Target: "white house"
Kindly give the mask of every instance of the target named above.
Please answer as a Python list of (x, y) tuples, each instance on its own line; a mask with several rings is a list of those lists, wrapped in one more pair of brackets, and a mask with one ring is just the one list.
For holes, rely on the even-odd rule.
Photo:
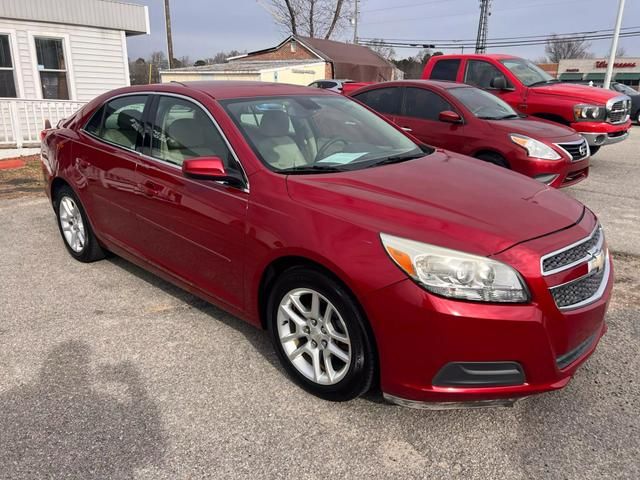
[(129, 74), (126, 36), (150, 33), (148, 11), (146, 6), (109, 0), (0, 0), (0, 147), (12, 147), (38, 143), (44, 120), (49, 119), (53, 125), (96, 96), (111, 89), (129, 85)]

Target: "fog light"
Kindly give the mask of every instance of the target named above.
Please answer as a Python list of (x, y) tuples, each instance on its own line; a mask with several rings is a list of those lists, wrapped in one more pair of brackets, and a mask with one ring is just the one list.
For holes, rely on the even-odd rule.
[(544, 184), (549, 185), (556, 179), (558, 178), (558, 174), (543, 174), (535, 177), (534, 178)]
[(598, 145), (602, 144), (605, 140), (606, 139), (606, 135), (598, 135), (595, 139), (595, 144)]

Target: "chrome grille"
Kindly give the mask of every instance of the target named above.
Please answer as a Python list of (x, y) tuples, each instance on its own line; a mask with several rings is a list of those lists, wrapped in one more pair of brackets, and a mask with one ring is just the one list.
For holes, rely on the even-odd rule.
[(574, 162), (581, 160), (589, 156), (589, 149), (587, 141), (584, 139), (576, 142), (564, 143), (560, 143), (556, 145), (566, 151)]
[(597, 226), (589, 237), (560, 251), (549, 254), (542, 258), (542, 274), (547, 275), (569, 268), (574, 265), (589, 260), (591, 256), (590, 252), (596, 251), (600, 251), (603, 241), (603, 233), (601, 227)]
[(596, 295), (602, 284), (604, 277), (608, 269), (602, 269), (592, 274), (587, 275), (576, 280), (560, 286), (554, 287), (550, 289), (552, 295), (558, 307), (563, 308), (575, 306), (589, 300)]
[(613, 124), (624, 123), (627, 119), (630, 113), (630, 102), (624, 97), (617, 97), (607, 104), (607, 121)]

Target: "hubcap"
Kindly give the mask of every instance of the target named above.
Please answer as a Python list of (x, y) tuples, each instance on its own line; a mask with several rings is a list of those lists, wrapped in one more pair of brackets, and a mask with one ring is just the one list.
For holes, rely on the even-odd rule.
[(84, 249), (86, 241), (86, 235), (81, 213), (74, 200), (68, 196), (64, 196), (60, 201), (59, 214), (59, 219), (65, 240), (69, 246), (74, 252), (79, 253)]
[(309, 289), (295, 289), (286, 294), (280, 302), (277, 318), (278, 334), (283, 350), (294, 367), (309, 380), (322, 385), (333, 385), (342, 380), (350, 368), (351, 360), (351, 345), (345, 322), (333, 304), (316, 291)]

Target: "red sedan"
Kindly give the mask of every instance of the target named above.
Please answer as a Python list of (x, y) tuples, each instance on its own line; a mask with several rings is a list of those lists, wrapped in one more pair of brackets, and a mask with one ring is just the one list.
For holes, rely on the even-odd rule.
[(426, 402), (505, 401), (564, 386), (594, 349), (606, 329), (604, 319), (612, 286), (612, 267), (601, 226), (592, 212), (562, 193), (518, 174), (462, 156), (418, 145), (399, 128), (347, 97), (303, 87), (247, 82), (220, 82), (129, 87), (102, 95), (54, 129), (43, 132), (42, 157), (47, 189), (67, 251), (78, 261), (89, 262), (103, 258), (107, 251), (120, 255), (269, 332), (283, 366), (304, 389), (329, 400), (348, 400), (379, 384), (386, 398), (399, 404), (422, 405)]
[(520, 115), (498, 97), (475, 87), (451, 82), (435, 81), (402, 81), (373, 84), (348, 94), (395, 122), (422, 142), (474, 157), (518, 172), (557, 188), (575, 184), (588, 177), (590, 152), (586, 140), (571, 128), (544, 120)]

